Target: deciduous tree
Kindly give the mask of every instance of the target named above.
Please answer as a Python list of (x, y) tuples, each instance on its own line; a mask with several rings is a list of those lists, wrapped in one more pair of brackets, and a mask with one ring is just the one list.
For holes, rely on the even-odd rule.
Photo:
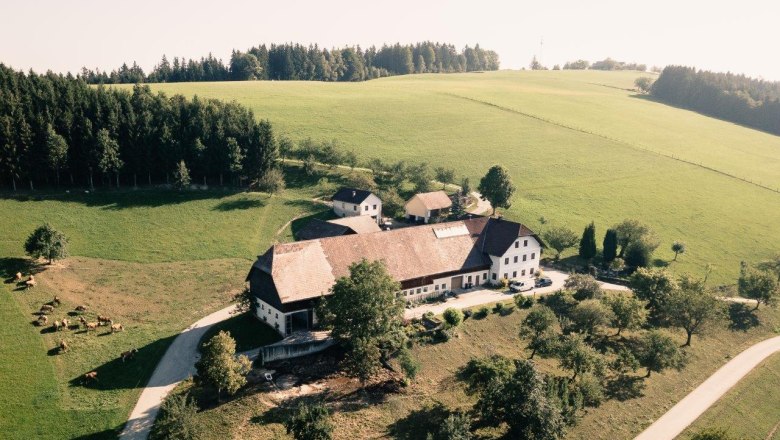
[(53, 228), (50, 224), (47, 223), (35, 229), (31, 235), (27, 239), (24, 246), (26, 254), (34, 258), (46, 258), (49, 264), (56, 260), (64, 258), (68, 256), (68, 240), (64, 234)]
[(289, 417), (284, 420), (284, 425), (288, 434), (291, 434), (295, 440), (331, 440), (334, 427), (330, 419), (330, 413), (326, 406), (321, 402), (313, 402), (301, 401), (295, 408)]
[(213, 387), (217, 390), (218, 399), (224, 390), (229, 396), (235, 394), (240, 388), (246, 384), (246, 375), (251, 368), (251, 363), (247, 357), (243, 355), (236, 357), (235, 341), (228, 332), (220, 331), (202, 346), (200, 360), (196, 363), (196, 367), (198, 380)]
[(755, 310), (762, 303), (769, 305), (773, 303), (780, 294), (777, 280), (771, 272), (763, 270), (758, 270), (743, 263), (741, 267), (740, 274), (738, 281), (738, 290), (740, 295), (744, 297), (756, 300)]
[(646, 377), (650, 377), (652, 372), (659, 372), (671, 368), (680, 369), (684, 366), (685, 360), (684, 354), (680, 350), (677, 343), (669, 336), (657, 330), (648, 331), (640, 340), (639, 347), (637, 351), (637, 358), (642, 366), (648, 369)]
[(556, 251), (555, 259), (557, 260), (560, 258), (560, 254), (566, 249), (576, 246), (578, 242), (578, 237), (576, 233), (570, 229), (564, 226), (555, 226), (545, 231), (542, 234), (544, 240), (550, 247)]
[(544, 350), (550, 343), (553, 332), (553, 328), (557, 320), (553, 311), (548, 306), (540, 305), (531, 309), (523, 321), (520, 328), (520, 337), (530, 339), (528, 346), (532, 351), (528, 359), (532, 359), (537, 351)]
[(501, 208), (508, 209), (511, 205), (511, 200), (516, 188), (507, 169), (500, 165), (493, 165), (482, 178), (479, 183), (478, 190), (482, 195), (482, 199), (490, 202), (493, 209), (492, 214), (495, 214), (496, 208)]

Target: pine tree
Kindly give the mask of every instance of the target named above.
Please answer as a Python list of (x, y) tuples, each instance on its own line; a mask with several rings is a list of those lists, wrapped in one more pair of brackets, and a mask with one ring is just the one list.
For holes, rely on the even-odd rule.
[(597, 248), (595, 236), (596, 235), (594, 222), (591, 222), (584, 230), (580, 241), (579, 250), (579, 255), (582, 259), (589, 260), (595, 257), (597, 252)]
[(184, 161), (180, 161), (174, 174), (174, 187), (180, 190), (185, 189), (189, 186), (191, 181), (189, 171)]
[(617, 256), (617, 252), (618, 240), (617, 232), (613, 229), (607, 229), (603, 242), (603, 258), (605, 263), (609, 263), (614, 260)]

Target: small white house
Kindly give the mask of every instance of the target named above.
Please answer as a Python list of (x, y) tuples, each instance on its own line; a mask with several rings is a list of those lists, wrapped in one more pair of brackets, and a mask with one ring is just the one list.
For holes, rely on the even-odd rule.
[(349, 188), (342, 188), (332, 197), (333, 209), (335, 214), (340, 217), (365, 216), (369, 216), (379, 224), (381, 220), (382, 206), (382, 200), (370, 191)]
[(436, 191), (425, 193), (419, 193), (413, 196), (405, 205), (405, 216), (408, 220), (413, 221), (426, 223), (443, 215), (447, 215), (452, 207), (452, 202), (448, 195), (443, 191)]

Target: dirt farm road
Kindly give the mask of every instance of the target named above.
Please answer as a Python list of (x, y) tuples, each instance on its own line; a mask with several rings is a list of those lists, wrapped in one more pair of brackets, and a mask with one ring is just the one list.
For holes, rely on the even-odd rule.
[(124, 428), (119, 436), (120, 440), (146, 440), (164, 399), (177, 384), (191, 376), (195, 373), (195, 364), (199, 358), (197, 346), (200, 340), (209, 328), (218, 323), (231, 317), (236, 308), (234, 304), (207, 316), (194, 323), (177, 336), (168, 348), (155, 369), (148, 383), (142, 392)]

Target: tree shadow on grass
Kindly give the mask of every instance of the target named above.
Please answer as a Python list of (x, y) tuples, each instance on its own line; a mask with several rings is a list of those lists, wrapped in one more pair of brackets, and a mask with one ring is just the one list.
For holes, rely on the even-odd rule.
[[(0, 278), (2, 278), (6, 284), (16, 284), (16, 288), (13, 290), (24, 290), (26, 286), (24, 283), (29, 275), (35, 275), (46, 270), (46, 265), (38, 263), (37, 261), (28, 258), (8, 257), (0, 258)], [(16, 273), (23, 273), (23, 281), (19, 282), (15, 279)]]
[(729, 327), (732, 330), (748, 331), (750, 329), (760, 325), (760, 321), (752, 309), (743, 303), (732, 303), (728, 305)]
[(622, 375), (608, 381), (605, 388), (605, 392), (610, 399), (615, 399), (622, 402), (628, 400), (638, 398), (644, 396), (643, 392), (646, 386), (644, 378), (640, 377)]
[(63, 191), (48, 193), (37, 193), (33, 196), (27, 195), (10, 194), (0, 195), (0, 199), (16, 200), (24, 202), (53, 201), (72, 203), (79, 203), (89, 207), (97, 207), (107, 210), (119, 210), (137, 207), (158, 207), (202, 200), (224, 198), (241, 192), (245, 189), (239, 188), (218, 187), (206, 190), (176, 191), (165, 189), (156, 189), (152, 188), (138, 189), (103, 190), (86, 192), (81, 189), (73, 189), (70, 194)]
[(653, 260), (653, 266), (656, 267), (661, 268), (668, 267), (670, 264), (670, 262), (659, 258), (657, 258)]
[(396, 421), (388, 426), (387, 434), (393, 438), (400, 440), (426, 440), (429, 433), (437, 433), (443, 422), (451, 413), (449, 409), (440, 402), (437, 402), (419, 409), (411, 411), (408, 415)]
[[(97, 372), (97, 381), (85, 382), (84, 377), (88, 370), (78, 376), (71, 379), (69, 383), (71, 387), (86, 387), (99, 390), (134, 389), (145, 385), (163, 354), (175, 337), (175, 335), (167, 338), (163, 338), (141, 347), (123, 347), (117, 348), (116, 357), (112, 360), (91, 370)], [(123, 362), (121, 358), (121, 352), (130, 350), (134, 348), (139, 348), (134, 358)], [(161, 386), (169, 384), (154, 384), (154, 386)]]
[(212, 208), (213, 211), (218, 211), (227, 212), (237, 210), (244, 210), (256, 208), (261, 208), (267, 205), (264, 200), (256, 199), (247, 199), (243, 198), (241, 199), (224, 201), (220, 203)]
[(123, 428), (124, 424), (123, 424), (113, 428), (111, 428), (96, 432), (82, 435), (81, 436), (73, 437), (72, 440), (111, 440), (116, 439)]
[(331, 209), (323, 209), (323, 210), (307, 216), (301, 217), (296, 219), (291, 222), (291, 230), (294, 237), (298, 240), (299, 235), (300, 231), (306, 227), (312, 220), (320, 220), (325, 221), (337, 218)]

